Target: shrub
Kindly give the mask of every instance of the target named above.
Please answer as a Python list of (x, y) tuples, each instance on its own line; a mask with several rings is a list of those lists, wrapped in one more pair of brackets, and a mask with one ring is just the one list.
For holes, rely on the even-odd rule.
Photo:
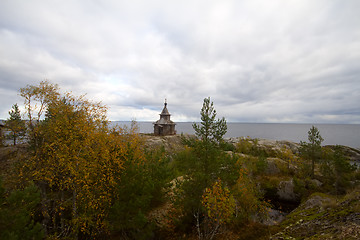
[(301, 197), (304, 196), (307, 191), (305, 181), (302, 179), (300, 179), (296, 177), (293, 178), (294, 187), (294, 191), (295, 193), (300, 195)]
[(261, 156), (259, 156), (255, 164), (256, 164), (256, 172), (257, 174), (261, 174), (264, 173), (268, 165), (268, 164), (265, 157)]
[(252, 147), (254, 143), (252, 143), (252, 140), (248, 137), (246, 138), (240, 139), (236, 146), (236, 148), (237, 152), (245, 154), (250, 154), (251, 152)]
[(354, 175), (356, 180), (360, 180), (360, 168), (358, 168)]
[(221, 141), (223, 142), (220, 142), (219, 146), (221, 150), (222, 149), (224, 151), (235, 151), (236, 148), (235, 147), (233, 144), (225, 141)]

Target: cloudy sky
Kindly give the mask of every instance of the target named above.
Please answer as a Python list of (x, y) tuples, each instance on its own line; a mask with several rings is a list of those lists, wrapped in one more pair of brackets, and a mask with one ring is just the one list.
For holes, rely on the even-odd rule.
[(129, 1), (115, 0), (103, 1), (79, 0), (75, 1), (1, 0), (0, 8), (0, 119), (8, 119), (8, 112), (14, 103), (22, 104), (23, 100), (18, 95), (18, 89), (29, 84), (36, 85), (42, 80), (47, 79), (59, 85), (62, 90), (71, 91), (76, 95), (87, 94), (88, 99), (101, 102), (109, 107), (108, 116), (109, 120), (122, 120), (155, 121), (162, 110), (164, 99), (168, 99), (168, 108), (174, 121), (197, 121), (204, 97), (210, 96), (220, 117), (224, 116), (229, 121), (248, 122), (321, 123), (360, 123), (360, 0), (233, 0), (199, 0), (158, 0)]

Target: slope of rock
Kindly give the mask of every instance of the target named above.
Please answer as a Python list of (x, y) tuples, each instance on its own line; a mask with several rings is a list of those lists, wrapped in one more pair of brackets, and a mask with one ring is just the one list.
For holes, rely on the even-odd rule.
[(356, 190), (341, 199), (336, 199), (335, 197), (322, 194), (314, 194), (296, 209), (290, 213), (282, 223), (283, 230), (270, 238), (273, 239), (360, 239), (360, 190)]
[(166, 152), (174, 153), (180, 151), (184, 149), (184, 146), (182, 142), (182, 136), (180, 135), (160, 136), (142, 134), (143, 139), (144, 137), (145, 148), (153, 150), (155, 150), (163, 147)]

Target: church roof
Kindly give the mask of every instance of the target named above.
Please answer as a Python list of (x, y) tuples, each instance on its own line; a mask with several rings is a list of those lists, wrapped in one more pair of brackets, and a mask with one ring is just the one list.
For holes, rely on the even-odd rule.
[(175, 123), (173, 121), (164, 119), (165, 118), (161, 118), (154, 123), (154, 124), (159, 125), (175, 125)]
[(155, 122), (154, 124), (157, 125), (177, 125), (172, 121), (170, 119), (170, 115), (171, 115), (168, 110), (167, 107), (167, 103), (165, 98), (165, 100), (164, 107), (160, 115), (160, 119)]
[(170, 113), (168, 111), (167, 106), (167, 102), (166, 104), (165, 102), (164, 107), (160, 115), (170, 115)]

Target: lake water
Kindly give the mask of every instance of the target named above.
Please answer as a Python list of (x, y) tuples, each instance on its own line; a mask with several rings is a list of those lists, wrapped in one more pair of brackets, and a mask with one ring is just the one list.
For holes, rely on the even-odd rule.
[[(319, 130), (321, 135), (324, 139), (323, 145), (343, 145), (355, 148), (360, 149), (360, 124), (293, 124), (271, 123), (231, 123), (231, 122), (226, 124), (228, 125), (228, 130), (225, 136), (226, 138), (233, 137), (242, 137), (259, 138), (277, 140), (286, 140), (299, 143), (301, 141), (307, 141), (308, 132), (312, 125), (316, 126)], [(176, 122), (176, 130), (178, 134), (185, 133), (190, 134), (194, 134), (191, 122)], [(138, 122), (141, 133), (153, 133), (153, 126), (152, 122)], [(125, 125), (130, 126), (131, 122), (115, 121), (111, 124)], [(8, 139), (8, 144), (12, 144)]]
[[(324, 139), (323, 145), (344, 145), (360, 149), (360, 124), (293, 124), (271, 123), (227, 123), (228, 127), (228, 131), (225, 137), (235, 137), (248, 136), (251, 138), (259, 138), (277, 140), (286, 140), (299, 143), (301, 141), (307, 141), (308, 132), (312, 125), (313, 125), (319, 129), (321, 135)], [(191, 122), (178, 122), (176, 126), (176, 130), (178, 134), (185, 133), (190, 134), (194, 134)], [(153, 126), (152, 122), (138, 122), (141, 133), (153, 133)], [(130, 122), (112, 122), (121, 125), (130, 125)]]

